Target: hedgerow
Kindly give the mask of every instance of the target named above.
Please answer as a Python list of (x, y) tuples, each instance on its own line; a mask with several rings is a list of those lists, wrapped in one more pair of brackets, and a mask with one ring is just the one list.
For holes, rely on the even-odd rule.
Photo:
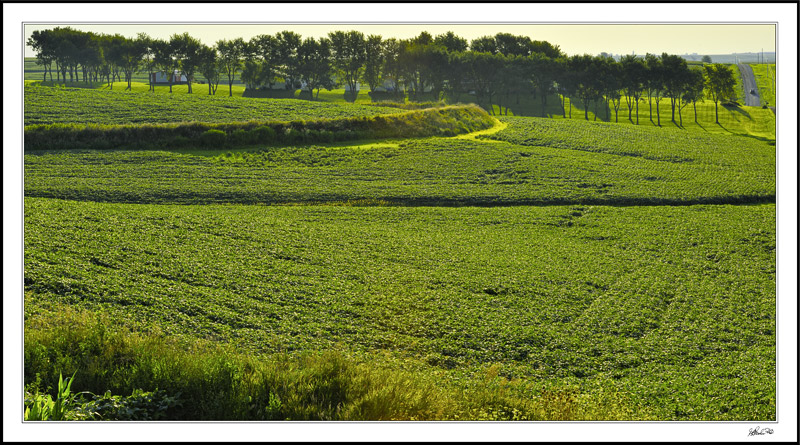
[(473, 105), (417, 110), (390, 115), (368, 116), (335, 119), (299, 120), (284, 122), (250, 121), (246, 122), (220, 123), (193, 122), (181, 123), (109, 125), (95, 124), (52, 124), (26, 126), (24, 133), (24, 150), (103, 149), (156, 149), (201, 146), (222, 149), (255, 143), (291, 145), (301, 143), (328, 142), (372, 138), (446, 136), (489, 128), (494, 124), (493, 119), (480, 108)]

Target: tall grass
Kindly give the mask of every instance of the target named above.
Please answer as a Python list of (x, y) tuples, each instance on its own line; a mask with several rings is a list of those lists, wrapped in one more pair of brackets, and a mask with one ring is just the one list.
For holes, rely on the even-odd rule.
[(226, 123), (207, 123), (197, 122), (166, 124), (115, 125), (73, 124), (31, 125), (24, 129), (25, 150), (156, 148), (204, 147), (226, 149), (235, 146), (277, 143), (287, 145), (310, 143), (325, 143), (349, 140), (399, 137), (450, 136), (488, 128), (494, 125), (494, 121), (482, 108), (472, 105), (414, 110), (398, 114), (308, 121), (300, 120), (288, 122), (263, 122), (257, 121)]
[(207, 342), (183, 342), (166, 337), (159, 332), (137, 333), (113, 325), (102, 314), (77, 311), (64, 306), (29, 315), (25, 324), (25, 381), (34, 387), (39, 382), (52, 382), (63, 372), (76, 373), (70, 384), (75, 388), (99, 394), (109, 391), (117, 394), (156, 390), (179, 399), (164, 412), (166, 420), (587, 420), (591, 419), (620, 420), (648, 417), (631, 409), (626, 398), (604, 383), (585, 391), (565, 384), (541, 390), (523, 380), (507, 380), (499, 375), (499, 365), (492, 366), (465, 383), (455, 384), (445, 381), (437, 373), (403, 370), (379, 361), (361, 361), (343, 352), (328, 351), (255, 357), (239, 353), (229, 346)]

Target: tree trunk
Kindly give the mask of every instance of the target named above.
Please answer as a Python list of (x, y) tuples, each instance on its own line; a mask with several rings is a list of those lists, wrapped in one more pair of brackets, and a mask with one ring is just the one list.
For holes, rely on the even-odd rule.
[(694, 122), (697, 123), (698, 123), (696, 107), (696, 102), (693, 101), (694, 117)]
[(209, 90), (208, 94), (211, 95), (212, 95), (212, 92), (211, 83), (209, 80), (208, 85), (208, 90)]
[(715, 101), (715, 123), (718, 124), (719, 124), (718, 117), (718, 101)]
[(637, 97), (636, 104), (636, 125), (639, 125), (639, 102)]
[(656, 106), (657, 112), (657, 120), (659, 128), (661, 126), (660, 121), (660, 110), (659, 108), (660, 100), (658, 100), (656, 101), (657, 107)]
[(671, 98), (671, 120), (674, 124), (675, 122), (675, 118), (674, 120), (675, 114), (675, 109), (676, 105), (675, 100), (674, 98)]
[(653, 122), (652, 119), (652, 97), (648, 94), (649, 109), (649, 113), (650, 121)]

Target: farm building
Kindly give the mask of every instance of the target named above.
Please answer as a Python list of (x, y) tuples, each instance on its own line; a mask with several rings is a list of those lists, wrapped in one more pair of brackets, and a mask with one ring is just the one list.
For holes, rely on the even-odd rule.
[[(170, 80), (169, 76), (163, 72), (150, 73), (150, 84), (169, 84)], [(179, 70), (175, 70), (171, 76), (173, 80), (172, 84), (175, 85), (183, 84), (187, 83), (187, 79), (185, 75), (180, 74)]]

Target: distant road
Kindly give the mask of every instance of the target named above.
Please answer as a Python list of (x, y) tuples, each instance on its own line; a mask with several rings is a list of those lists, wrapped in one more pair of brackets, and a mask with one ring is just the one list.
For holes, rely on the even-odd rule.
[[(761, 105), (754, 74), (751, 67), (747, 64), (740, 63), (738, 66), (742, 76), (742, 79), (745, 96), (745, 106), (755, 106), (757, 107)], [(752, 90), (755, 94), (750, 94)]]

